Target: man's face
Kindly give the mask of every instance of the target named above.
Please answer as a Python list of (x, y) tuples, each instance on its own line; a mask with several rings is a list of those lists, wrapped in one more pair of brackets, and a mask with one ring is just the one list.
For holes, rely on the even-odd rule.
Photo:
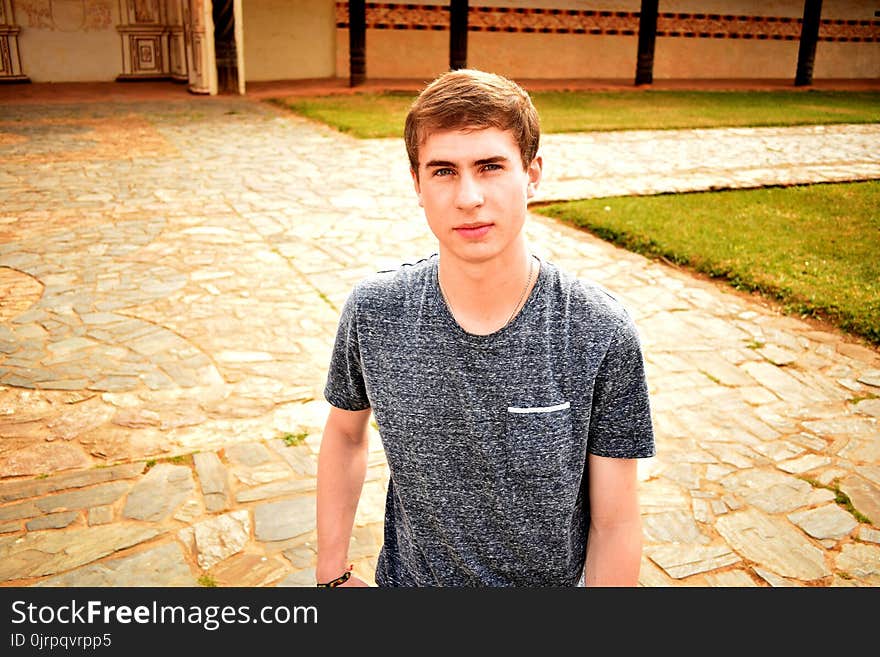
[(527, 200), (534, 195), (541, 176), (541, 157), (536, 157), (524, 171), (519, 149), (511, 132), (490, 127), (479, 129), (459, 129), (435, 132), (429, 135), (419, 150), (419, 164), (418, 177), (413, 171), (413, 181), (430, 228), (439, 241), (441, 251), (471, 263), (484, 262), (505, 254), (518, 242), (525, 221)]

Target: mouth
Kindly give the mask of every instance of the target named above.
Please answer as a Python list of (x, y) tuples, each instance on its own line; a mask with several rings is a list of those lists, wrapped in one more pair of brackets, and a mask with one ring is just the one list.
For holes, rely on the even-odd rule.
[(490, 223), (472, 223), (470, 224), (465, 224), (454, 228), (454, 231), (461, 236), (468, 239), (477, 239), (482, 237), (487, 234), (494, 224)]

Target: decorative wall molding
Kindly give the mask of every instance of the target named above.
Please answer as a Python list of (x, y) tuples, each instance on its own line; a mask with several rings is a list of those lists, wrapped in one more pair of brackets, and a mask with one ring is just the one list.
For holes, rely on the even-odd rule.
[(188, 82), (190, 78), (187, 49), (187, 32), (185, 21), (184, 0), (119, 0), (122, 23), (116, 27), (122, 40), (123, 72), (116, 80), (149, 79), (170, 79), (180, 82)]
[[(468, 14), (468, 32), (486, 32), (638, 36), (639, 12), (537, 8), (470, 6)], [(674, 38), (780, 40), (799, 41), (802, 19), (789, 17), (697, 13), (659, 12), (656, 37)], [(366, 7), (366, 28), (382, 30), (449, 30), (449, 6), (367, 2)], [(825, 19), (820, 22), (819, 41), (880, 43), (880, 20), (865, 20)], [(336, 2), (336, 28), (348, 29), (348, 2)]]
[(0, 83), (19, 82), (30, 82), (29, 77), (22, 73), (21, 59), (18, 44), (18, 36), (21, 28), (16, 23), (11, 0), (0, 0)]
[(76, 32), (112, 29), (112, 10), (113, 0), (14, 0), (15, 8), (22, 20), (27, 17), (23, 27), (63, 32)]
[(187, 72), (186, 37), (182, 4), (181, 0), (169, 0), (166, 5), (166, 20), (168, 29), (169, 67), (169, 72), (173, 80), (180, 82), (186, 82), (188, 78)]
[(122, 40), (123, 71), (116, 80), (151, 79), (170, 78), (169, 31), (165, 23), (165, 0), (119, 0), (121, 22), (116, 28)]

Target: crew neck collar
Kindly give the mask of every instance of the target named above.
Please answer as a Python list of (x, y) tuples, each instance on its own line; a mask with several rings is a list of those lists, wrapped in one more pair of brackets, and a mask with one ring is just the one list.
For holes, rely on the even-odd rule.
[(431, 257), (431, 283), (430, 288), (437, 311), (444, 323), (461, 339), (473, 344), (484, 344), (494, 342), (502, 339), (517, 328), (522, 322), (526, 321), (531, 309), (534, 305), (546, 278), (548, 274), (548, 263), (536, 254), (531, 254), (538, 261), (538, 271), (536, 281), (522, 306), (510, 322), (492, 333), (483, 335), (471, 333), (462, 328), (452, 314), (444, 299), (439, 286), (439, 254), (435, 253)]

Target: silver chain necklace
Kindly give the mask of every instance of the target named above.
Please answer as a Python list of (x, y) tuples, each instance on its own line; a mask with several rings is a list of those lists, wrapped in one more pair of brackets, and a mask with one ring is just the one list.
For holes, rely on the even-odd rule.
[[(529, 268), (529, 272), (526, 284), (510, 316), (500, 330), (508, 326), (513, 319), (519, 309), (532, 282), (532, 275), (534, 267), (534, 263), (535, 257), (530, 254), (529, 259), (530, 264)], [(451, 315), (455, 315), (452, 309), (451, 304), (439, 280), (439, 271), (438, 274), (438, 284), (444, 301)]]

